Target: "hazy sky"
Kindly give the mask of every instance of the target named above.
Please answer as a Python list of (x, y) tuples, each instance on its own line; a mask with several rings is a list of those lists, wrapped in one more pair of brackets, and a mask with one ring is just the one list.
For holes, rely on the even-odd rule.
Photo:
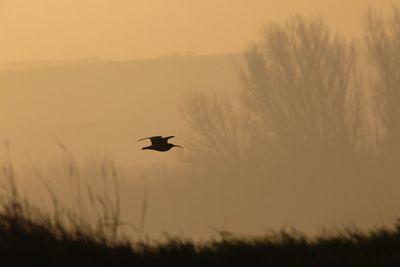
[(127, 59), (156, 57), (176, 51), (192, 51), (197, 54), (225, 53), (242, 51), (245, 46), (256, 37), (260, 26), (269, 21), (280, 21), (294, 13), (323, 16), (328, 24), (335, 30), (348, 36), (357, 37), (361, 36), (360, 26), (363, 13), (368, 6), (376, 7), (385, 12), (390, 9), (392, 3), (400, 2), (397, 0), (264, 0), (92, 0), (37, 0), (33, 1), (19, 0), (0, 0), (0, 63), (29, 60), (57, 60), (94, 57), (104, 59)]
[[(331, 167), (324, 159), (312, 166), (307, 154), (304, 166), (284, 167), (268, 159), (285, 158), (276, 145), (268, 140), (264, 148), (242, 147), (236, 161), (224, 160), (217, 151), (221, 147), (199, 150), (189, 142), (192, 138), (183, 119), (182, 104), (188, 92), (215, 92), (235, 96), (242, 89), (238, 73), (241, 61), (239, 57), (230, 55), (204, 57), (191, 57), (111, 63), (0, 71), (0, 163), (10, 159), (17, 165), (17, 182), (25, 183), (27, 193), (37, 193), (44, 203), (49, 203), (48, 193), (42, 193), (42, 177), (61, 192), (72, 188), (62, 185), (74, 183), (66, 167), (70, 166), (71, 157), (60, 150), (59, 142), (65, 145), (82, 167), (76, 176), (85, 179), (81, 185), (105, 186), (98, 171), (104, 168), (103, 154), (112, 156), (121, 168), (121, 200), (129, 222), (137, 223), (144, 192), (149, 192), (149, 214), (145, 230), (149, 232), (182, 231), (190, 234), (209, 233), (210, 226), (221, 226), (221, 230), (255, 233), (271, 227), (278, 229), (285, 225), (294, 225), (297, 229), (308, 230), (350, 222), (362, 227), (392, 221), (399, 213), (399, 179), (375, 168), (346, 173), (334, 163)], [(282, 22), (290, 15), (321, 16), (332, 29), (350, 38), (362, 38), (362, 17), (369, 6), (387, 13), (393, 4), (400, 4), (400, 0), (0, 0), (0, 69), (8, 63), (17, 61), (64, 60), (91, 58), (122, 60), (160, 57), (175, 51), (203, 54), (235, 53), (243, 51), (250, 42), (256, 39), (262, 26), (271, 21)], [(156, 135), (176, 135), (172, 142), (186, 148), (165, 153), (141, 150), (149, 141), (136, 142), (140, 138)], [(183, 164), (185, 156), (198, 151), (203, 154), (193, 158), (193, 165)], [(219, 129), (225, 129), (242, 121), (245, 116), (239, 116)], [(9, 140), (11, 156), (7, 153), (3, 142)], [(262, 136), (244, 129), (250, 138)], [(325, 166), (329, 167), (325, 177), (320, 177)], [(359, 68), (362, 75), (369, 75), (365, 68)], [(75, 201), (73, 191), (65, 196)], [(334, 167), (342, 172), (329, 174)], [(225, 134), (230, 138), (239, 132)], [(366, 88), (372, 79), (365, 79)], [(6, 173), (0, 171), (0, 181)], [(23, 172), (30, 167), (34, 172)]]

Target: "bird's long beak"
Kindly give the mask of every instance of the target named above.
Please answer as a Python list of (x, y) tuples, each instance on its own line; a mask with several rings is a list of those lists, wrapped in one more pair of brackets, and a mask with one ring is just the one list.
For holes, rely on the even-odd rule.
[(183, 150), (183, 147), (178, 145), (173, 145), (176, 147), (182, 148)]

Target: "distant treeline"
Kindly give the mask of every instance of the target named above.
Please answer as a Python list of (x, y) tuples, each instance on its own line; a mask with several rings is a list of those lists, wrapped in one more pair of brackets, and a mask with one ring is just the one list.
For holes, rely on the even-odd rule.
[[(278, 176), (297, 178), (312, 177), (319, 179), (342, 179), (358, 177), (397, 176), (400, 172), (396, 159), (400, 156), (400, 8), (394, 7), (390, 17), (384, 19), (378, 12), (367, 10), (363, 23), (367, 54), (357, 53), (352, 42), (330, 31), (321, 19), (310, 19), (300, 16), (292, 16), (282, 24), (270, 23), (264, 27), (259, 37), (247, 50), (244, 62), (239, 69), (242, 85), (242, 93), (237, 97), (205, 94), (194, 92), (187, 96), (183, 104), (183, 114), (190, 129), (189, 144), (193, 149), (185, 154), (184, 160), (205, 171), (209, 170), (227, 172), (235, 176), (245, 175)], [(359, 61), (368, 62), (368, 67), (360, 66)]]

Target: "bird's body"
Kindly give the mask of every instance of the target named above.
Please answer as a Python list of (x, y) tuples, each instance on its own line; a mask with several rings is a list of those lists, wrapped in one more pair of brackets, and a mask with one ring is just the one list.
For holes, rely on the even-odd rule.
[(165, 137), (159, 136), (152, 136), (154, 137), (149, 137), (140, 139), (137, 141), (141, 141), (146, 139), (150, 139), (151, 143), (151, 145), (149, 146), (143, 147), (142, 150), (154, 150), (158, 151), (163, 152), (170, 150), (173, 147), (178, 147), (183, 148), (182, 146), (176, 145), (169, 143), (168, 142), (169, 139), (175, 137), (173, 136), (169, 136)]

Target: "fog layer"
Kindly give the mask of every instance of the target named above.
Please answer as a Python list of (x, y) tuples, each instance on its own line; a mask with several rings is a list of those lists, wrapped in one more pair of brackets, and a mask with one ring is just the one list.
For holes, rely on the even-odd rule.
[[(65, 206), (88, 220), (97, 220), (97, 209), (105, 209), (129, 223), (132, 234), (158, 236), (162, 233), (206, 237), (221, 230), (245, 234), (258, 234), (290, 225), (311, 234), (320, 231), (325, 227), (356, 225), (363, 228), (392, 223), (398, 214), (399, 136), (399, 88), (400, 58), (399, 54), (400, 10), (394, 7), (391, 14), (384, 16), (372, 9), (364, 11), (361, 28), (366, 38), (357, 41), (347, 38), (348, 34), (332, 30), (322, 18), (300, 15), (287, 16), (285, 20), (267, 23), (242, 53), (198, 57), (191, 52), (173, 53), (157, 59), (120, 61), (89, 61), (71, 64), (53, 62), (14, 64), (12, 68), (0, 72), (0, 111), (2, 181), (6, 187), (15, 179), (21, 193), (43, 208), (50, 210)], [(182, 145), (185, 149), (173, 149), (165, 153), (140, 150), (149, 143), (137, 139), (154, 135), (175, 135), (171, 142)]]

